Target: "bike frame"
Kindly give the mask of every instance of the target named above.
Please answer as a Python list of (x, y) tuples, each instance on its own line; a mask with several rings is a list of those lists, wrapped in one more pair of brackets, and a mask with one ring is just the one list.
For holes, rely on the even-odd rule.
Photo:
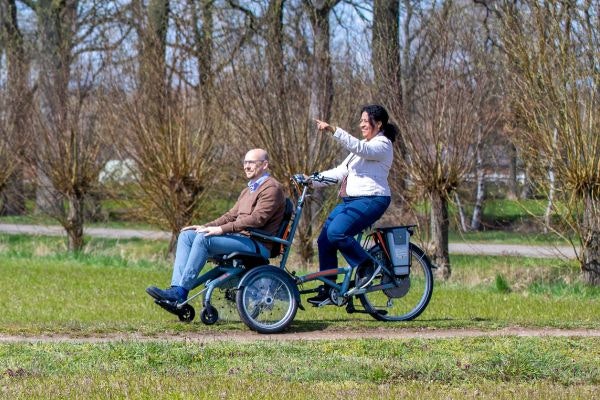
[[(291, 275), (294, 277), (297, 284), (301, 284), (317, 280), (332, 288), (336, 289), (340, 295), (347, 298), (356, 295), (396, 287), (399, 285), (394, 278), (391, 283), (371, 286), (367, 288), (354, 288), (350, 289), (352, 273), (355, 267), (348, 266), (320, 271), (300, 276)], [(289, 272), (286, 268), (286, 264), (296, 230), (299, 223), (305, 201), (308, 195), (309, 185), (304, 183), (302, 190), (297, 202), (295, 214), (290, 232), (286, 240), (260, 235), (263, 239), (272, 240), (285, 246), (280, 265), (281, 268)], [(367, 236), (364, 243), (372, 236), (375, 243), (381, 246), (389, 258), (389, 252), (379, 235), (372, 234)], [(343, 280), (340, 285), (325, 276), (334, 275), (343, 275)], [(386, 266), (380, 263), (369, 254), (373, 261), (377, 263), (388, 275), (393, 276), (393, 272), (389, 270)], [(358, 242), (362, 239), (363, 231), (358, 236)], [(315, 290), (310, 290), (302, 293), (307, 293), (312, 292)]]

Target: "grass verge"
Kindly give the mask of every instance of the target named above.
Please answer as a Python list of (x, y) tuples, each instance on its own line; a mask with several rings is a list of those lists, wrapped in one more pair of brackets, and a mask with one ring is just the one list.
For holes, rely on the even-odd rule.
[(43, 398), (223, 398), (307, 398), (314, 399), (332, 396), (339, 398), (464, 398), (591, 398), (600, 385), (600, 373), (597, 368), (600, 346), (595, 338), (523, 338), (497, 337), (435, 340), (359, 340), (304, 342), (275, 342), (246, 343), (218, 342), (205, 344), (156, 342), (145, 343), (127, 342), (96, 344), (52, 344), (44, 343), (0, 345), (0, 394), (12, 399)]

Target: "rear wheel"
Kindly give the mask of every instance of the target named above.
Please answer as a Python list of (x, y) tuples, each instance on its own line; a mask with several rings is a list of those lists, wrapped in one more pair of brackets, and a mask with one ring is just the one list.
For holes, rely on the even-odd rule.
[(286, 329), (293, 320), (296, 314), (298, 306), (296, 283), (282, 270), (272, 266), (265, 266), (253, 270), (244, 278), (240, 287), (237, 292), (236, 301), (239, 315), (243, 322), (252, 330), (262, 333), (277, 333)]
[[(424, 251), (417, 246), (411, 243), (410, 246), (411, 262), (409, 274), (399, 277), (391, 276), (382, 271), (372, 282), (372, 286), (391, 283), (395, 280), (397, 285), (390, 288), (366, 293), (357, 296), (365, 309), (375, 319), (383, 321), (404, 321), (414, 319), (424, 311), (430, 300), (433, 289), (433, 282), (432, 265)], [(380, 246), (375, 246), (369, 250), (370, 254), (387, 267), (389, 271), (394, 271)]]

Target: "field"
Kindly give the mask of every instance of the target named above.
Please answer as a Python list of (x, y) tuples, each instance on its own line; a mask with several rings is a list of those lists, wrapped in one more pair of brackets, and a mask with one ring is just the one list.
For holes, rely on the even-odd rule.
[[(63, 238), (0, 235), (0, 304), (2, 308), (0, 335), (5, 338), (0, 345), (0, 398), (274, 398), (424, 398), (593, 398), (600, 385), (600, 374), (597, 367), (600, 356), (599, 336), (560, 337), (546, 336), (525, 337), (507, 336), (454, 337), (439, 339), (408, 338), (384, 339), (339, 339), (345, 332), (433, 332), (448, 329), (489, 332), (508, 327), (531, 328), (543, 333), (545, 329), (600, 330), (600, 290), (579, 283), (576, 263), (562, 260), (513, 257), (453, 256), (453, 279), (444, 283), (436, 282), (433, 298), (425, 313), (415, 321), (395, 324), (378, 322), (363, 314), (347, 314), (343, 308), (329, 307), (299, 311), (290, 331), (305, 335), (330, 333), (338, 339), (285, 341), (285, 335), (257, 341), (257, 335), (249, 333), (232, 307), (220, 309), (225, 320), (209, 327), (196, 320), (186, 325), (154, 305), (143, 289), (150, 284), (167, 285), (170, 275), (170, 261), (163, 255), (164, 241), (90, 239), (84, 253), (76, 257), (65, 255)], [(223, 339), (203, 342), (202, 335)], [(246, 340), (228, 340), (228, 334), (239, 338), (241, 334)]]

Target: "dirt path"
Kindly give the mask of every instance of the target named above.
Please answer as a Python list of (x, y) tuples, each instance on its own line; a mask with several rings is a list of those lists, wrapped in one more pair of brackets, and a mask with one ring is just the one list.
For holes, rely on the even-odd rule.
[(568, 329), (511, 327), (495, 330), (459, 329), (377, 329), (367, 330), (295, 332), (272, 335), (262, 335), (251, 331), (186, 333), (150, 336), (120, 333), (94, 336), (45, 335), (35, 336), (0, 335), (0, 343), (33, 343), (37, 342), (50, 343), (100, 343), (120, 341), (136, 341), (141, 342), (164, 341), (196, 343), (206, 343), (222, 341), (247, 342), (270, 341), (303, 341), (326, 340), (361, 339), (435, 339), (508, 336), (523, 337), (600, 337), (600, 329)]

